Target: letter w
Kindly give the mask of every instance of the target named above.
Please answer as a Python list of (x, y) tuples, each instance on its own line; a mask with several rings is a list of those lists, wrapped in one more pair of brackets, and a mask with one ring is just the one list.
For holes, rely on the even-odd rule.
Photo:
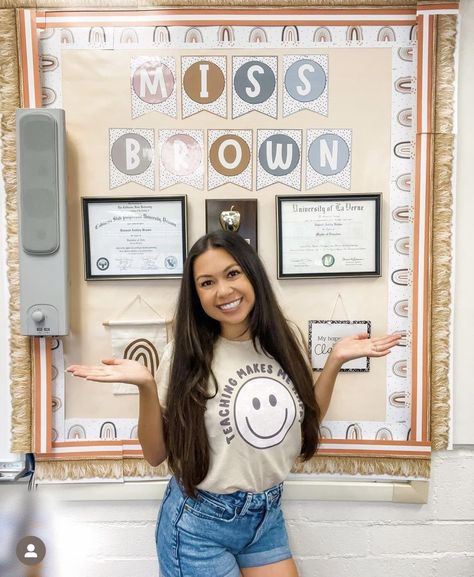
[(282, 143), (276, 143), (276, 151), (275, 155), (272, 154), (273, 150), (273, 142), (267, 140), (266, 145), (266, 153), (268, 165), (270, 169), (275, 170), (277, 167), (284, 170), (289, 168), (291, 164), (292, 160), (292, 156), (293, 148), (290, 143), (286, 143), (286, 159), (287, 160), (283, 161), (282, 152)]

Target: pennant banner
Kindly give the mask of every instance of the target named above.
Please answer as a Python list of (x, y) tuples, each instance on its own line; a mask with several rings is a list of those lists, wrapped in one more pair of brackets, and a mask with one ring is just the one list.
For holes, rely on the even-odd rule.
[(306, 109), (320, 114), (326, 116), (328, 115), (328, 55), (314, 55), (310, 56), (294, 55), (292, 56), (285, 56), (283, 60), (284, 74), (283, 107), (283, 117), (288, 116), (301, 110)]
[(268, 130), (257, 130), (258, 161), (257, 166), (257, 190), (278, 182), (301, 191), (301, 162), (302, 130), (288, 130), (284, 131)]
[(232, 131), (218, 130), (208, 130), (208, 191), (226, 183), (232, 183), (250, 190), (252, 189), (252, 130), (236, 130)]
[(147, 113), (155, 111), (162, 113), (174, 118), (177, 118), (176, 77), (176, 62), (174, 58), (170, 57), (140, 57), (131, 59), (131, 91), (132, 119)]
[(113, 189), (130, 182), (135, 182), (152, 190), (155, 188), (154, 171), (154, 129), (109, 129), (109, 188)]
[(307, 133), (307, 155), (306, 188), (310, 189), (325, 183), (330, 182), (346, 189), (350, 190), (351, 186), (351, 161), (352, 139), (352, 130), (348, 129), (339, 129), (335, 130), (321, 129), (309, 129)]
[(160, 161), (160, 190), (179, 183), (185, 183), (198, 189), (202, 190), (204, 185), (203, 152), (204, 146), (204, 131), (200, 130), (160, 130), (159, 135)]
[(226, 57), (181, 57), (182, 77), (182, 117), (183, 119), (202, 111), (207, 111), (223, 118), (227, 118), (226, 77)]
[(278, 58), (257, 56), (255, 57), (232, 57), (232, 66), (233, 87), (232, 94), (232, 118), (237, 118), (251, 111), (256, 111), (277, 119), (277, 80)]

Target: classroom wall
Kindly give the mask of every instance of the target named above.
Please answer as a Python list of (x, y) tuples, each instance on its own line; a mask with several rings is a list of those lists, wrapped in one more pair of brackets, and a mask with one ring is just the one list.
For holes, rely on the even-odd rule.
[[(433, 455), (429, 500), (425, 505), (360, 502), (302, 501), (284, 501), (284, 508), (291, 543), (302, 577), (470, 577), (474, 577), (474, 449), (458, 446), (455, 450), (438, 452)], [(158, 574), (153, 537), (159, 502), (145, 501), (64, 502), (56, 513), (56, 530), (60, 538), (56, 543), (61, 546), (60, 556), (67, 561), (67, 577), (89, 575), (93, 577), (152, 577)], [(470, 252), (463, 251), (463, 246), (471, 246), (465, 209), (473, 198), (466, 167), (471, 166), (474, 153), (469, 126), (474, 123), (474, 114), (470, 106), (474, 96), (474, 82), (471, 57), (474, 47), (474, 0), (461, 0), (462, 19), (460, 59), (459, 130), (460, 134), (458, 157), (464, 164), (458, 168), (457, 202), (458, 212), (456, 299), (465, 318), (472, 318), (472, 290), (466, 292), (473, 269), (469, 266)], [(472, 363), (470, 322), (462, 326), (455, 324), (454, 341), (455, 359), (454, 374), (455, 414), (459, 411), (464, 425), (468, 414), (462, 407), (472, 407)], [(454, 425), (454, 443), (467, 442), (463, 432)], [(469, 420), (472, 432), (472, 416)]]
[[(284, 501), (284, 508), (290, 539), (301, 577), (474, 577), (474, 450), (468, 446), (455, 445), (455, 450), (434, 453), (428, 503), (423, 505), (368, 502)], [(159, 502), (141, 501), (64, 503), (58, 512), (59, 528), (65, 528), (66, 543), (73, 542), (81, 545), (70, 548), (70, 560), (78, 575), (87, 574), (96, 577), (151, 577), (158, 573), (153, 537)], [(474, 114), (470, 105), (474, 98), (474, 71), (471, 57), (474, 47), (474, 0), (461, 0), (461, 24), (458, 157), (463, 164), (458, 167), (456, 196), (458, 209), (456, 293), (455, 297), (456, 321), (460, 311), (472, 318), (472, 291), (468, 290), (473, 268), (462, 264), (471, 257), (462, 247), (471, 245), (468, 206), (474, 202), (469, 177), (474, 149), (470, 128), (474, 123)], [(460, 424), (454, 427), (454, 443), (467, 443), (472, 436), (472, 412), (474, 389), (472, 385), (472, 342), (469, 323), (455, 323), (454, 333), (454, 368), (454, 413), (460, 415)]]

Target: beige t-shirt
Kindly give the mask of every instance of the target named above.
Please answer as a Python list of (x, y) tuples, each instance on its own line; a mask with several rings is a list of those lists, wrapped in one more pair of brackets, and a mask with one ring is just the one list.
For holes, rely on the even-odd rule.
[[(252, 341), (231, 341), (220, 337), (215, 346), (213, 364), (213, 369), (218, 385), (218, 394), (208, 401), (205, 414), (205, 423), (210, 445), (210, 465), (207, 475), (197, 488), (219, 493), (230, 493), (238, 490), (250, 492), (261, 492), (283, 481), (287, 476), (301, 450), (301, 424), (305, 410), (291, 381), (275, 360), (255, 351)], [(163, 354), (157, 376), (158, 393), (161, 405), (165, 407), (172, 347), (169, 342)], [(210, 391), (215, 391), (211, 380)]]

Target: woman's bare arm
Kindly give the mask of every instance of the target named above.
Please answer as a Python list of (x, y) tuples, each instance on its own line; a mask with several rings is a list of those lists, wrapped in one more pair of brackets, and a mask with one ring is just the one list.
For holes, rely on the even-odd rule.
[(140, 363), (131, 360), (110, 358), (102, 360), (103, 364), (99, 366), (71, 365), (65, 370), (76, 377), (98, 382), (118, 382), (136, 385), (139, 391), (139, 408), (138, 435), (145, 459), (154, 467), (165, 461), (167, 453), (164, 438), (162, 413), (158, 397), (156, 383), (151, 373)]
[(315, 384), (315, 397), (321, 412), (321, 421), (328, 409), (334, 388), (336, 378), (343, 364), (350, 360), (362, 357), (383, 357), (389, 354), (392, 347), (399, 343), (401, 336), (400, 334), (387, 335), (380, 337), (369, 338), (366, 332), (342, 338), (335, 344)]

